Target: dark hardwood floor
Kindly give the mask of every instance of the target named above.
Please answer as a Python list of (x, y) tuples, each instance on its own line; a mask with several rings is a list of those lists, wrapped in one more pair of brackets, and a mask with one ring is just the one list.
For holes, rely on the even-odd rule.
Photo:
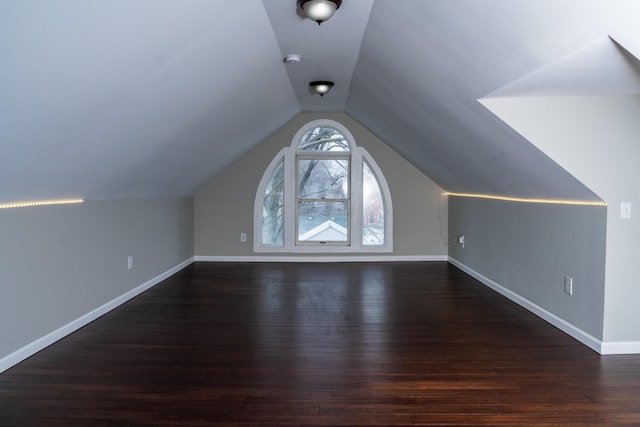
[(604, 358), (446, 263), (246, 264), (196, 263), (145, 293), (6, 372), (0, 375), (0, 426), (108, 426), (395, 425), (531, 425), (640, 424), (640, 356), (608, 356)]

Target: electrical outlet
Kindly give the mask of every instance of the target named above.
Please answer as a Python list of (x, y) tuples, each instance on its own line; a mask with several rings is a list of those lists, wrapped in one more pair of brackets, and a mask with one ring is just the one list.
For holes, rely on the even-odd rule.
[(247, 234), (245, 233), (241, 233), (240, 236), (240, 242), (246, 242), (247, 240)]
[(458, 237), (458, 242), (461, 246), (463, 249), (465, 246), (465, 238), (463, 234), (459, 234)]
[(133, 268), (133, 256), (129, 256), (127, 260), (128, 270), (132, 270)]
[(566, 294), (572, 296), (573, 292), (573, 278), (570, 276), (565, 276), (564, 286), (564, 290)]
[(630, 219), (631, 217), (631, 203), (629, 202), (622, 202), (621, 205), (621, 218), (624, 219)]

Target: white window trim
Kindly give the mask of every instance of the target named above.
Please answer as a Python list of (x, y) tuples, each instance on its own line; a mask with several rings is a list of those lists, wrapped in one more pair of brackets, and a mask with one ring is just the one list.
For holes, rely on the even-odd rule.
[[(296, 150), (295, 174), (295, 178), (299, 177), (299, 161), (308, 159), (327, 160), (345, 160), (348, 164), (349, 175), (347, 179), (348, 181), (348, 197), (344, 199), (334, 199), (332, 200), (345, 202), (349, 208), (347, 213), (348, 223), (351, 223), (353, 195), (352, 180), (352, 163), (353, 159), (352, 152), (301, 152)], [(352, 226), (346, 226), (347, 234), (347, 238), (343, 241), (335, 241), (323, 242), (314, 240), (310, 241), (303, 241), (299, 240), (299, 228), (295, 232), (296, 239), (295, 246), (323, 246), (327, 247), (334, 246), (350, 246), (353, 233)], [(299, 201), (298, 194), (295, 194), (295, 201), (294, 206), (296, 210), (294, 218), (298, 219), (298, 203)], [(297, 228), (299, 227), (299, 222), (295, 220)], [(298, 191), (297, 186), (294, 186), (294, 190)], [(325, 198), (323, 201), (327, 201)]]
[[(393, 253), (393, 209), (390, 191), (387, 183), (381, 170), (375, 161), (365, 149), (356, 145), (355, 140), (349, 130), (341, 124), (331, 120), (322, 119), (310, 122), (301, 127), (295, 135), (290, 146), (282, 149), (274, 158), (266, 169), (258, 186), (254, 204), (254, 222), (253, 245), (254, 252), (262, 253)], [(349, 144), (351, 157), (351, 244), (347, 246), (343, 245), (296, 245), (295, 193), (296, 177), (296, 156), (298, 144), (304, 133), (310, 129), (319, 126), (332, 127), (339, 131), (346, 139)], [(262, 245), (261, 237), (262, 210), (265, 190), (276, 167), (283, 158), (284, 180), (284, 245)], [(363, 161), (366, 161), (370, 168), (377, 178), (384, 203), (385, 233), (385, 243), (381, 245), (362, 245), (363, 210), (362, 201), (362, 187)]]

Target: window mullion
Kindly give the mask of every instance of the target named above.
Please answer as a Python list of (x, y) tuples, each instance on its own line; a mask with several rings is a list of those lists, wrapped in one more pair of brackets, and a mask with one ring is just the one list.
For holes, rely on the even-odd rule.
[(351, 174), (352, 191), (351, 196), (352, 200), (351, 209), (351, 235), (352, 239), (351, 243), (353, 247), (358, 249), (361, 248), (362, 240), (362, 217), (363, 213), (362, 196), (363, 192), (362, 181), (362, 157), (360, 148), (356, 148), (353, 153), (352, 157)]
[(292, 150), (288, 150), (285, 156), (284, 171), (285, 180), (284, 181), (284, 198), (285, 202), (284, 213), (284, 244), (285, 248), (292, 250), (295, 245), (296, 235), (296, 194), (296, 174), (297, 174), (295, 162), (296, 162), (296, 157)]

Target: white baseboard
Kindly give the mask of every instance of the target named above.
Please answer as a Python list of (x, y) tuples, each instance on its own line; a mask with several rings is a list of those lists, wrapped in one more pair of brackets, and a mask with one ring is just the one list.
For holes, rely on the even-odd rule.
[(485, 285), (523, 307), (592, 349), (598, 353), (603, 354), (603, 342), (541, 307), (493, 281), (449, 256), (449, 262)]
[(447, 255), (423, 256), (395, 256), (391, 255), (335, 256), (326, 256), (322, 255), (316, 256), (278, 256), (246, 256), (242, 257), (234, 256), (196, 256), (194, 261), (209, 262), (335, 262), (395, 262), (419, 262), (448, 261)]
[(640, 354), (640, 342), (604, 342), (599, 340), (535, 304), (496, 283), (451, 257), (443, 256), (357, 256), (343, 257), (321, 256), (283, 257), (279, 256), (239, 257), (209, 256), (195, 256), (181, 263), (167, 271), (88, 313), (0, 359), (0, 374), (43, 349), (86, 325), (185, 268), (195, 261), (208, 262), (388, 262), (399, 261), (416, 262), (447, 261), (454, 265), (480, 282), (513, 301), (530, 311), (602, 355), (627, 354)]
[(152, 287), (188, 266), (194, 262), (195, 258), (192, 257), (158, 276), (135, 288), (67, 324), (0, 359), (0, 373), (1, 373), (61, 339), (81, 328), (119, 306)]
[(640, 354), (640, 342), (610, 342), (604, 341), (602, 344), (600, 353), (603, 355), (613, 355), (636, 354)]
[(504, 287), (470, 268), (453, 258), (449, 257), (449, 262), (485, 285), (518, 304), (569, 335), (590, 348), (602, 355), (611, 355), (640, 354), (640, 342), (625, 342), (603, 341), (596, 338), (541, 307)]

